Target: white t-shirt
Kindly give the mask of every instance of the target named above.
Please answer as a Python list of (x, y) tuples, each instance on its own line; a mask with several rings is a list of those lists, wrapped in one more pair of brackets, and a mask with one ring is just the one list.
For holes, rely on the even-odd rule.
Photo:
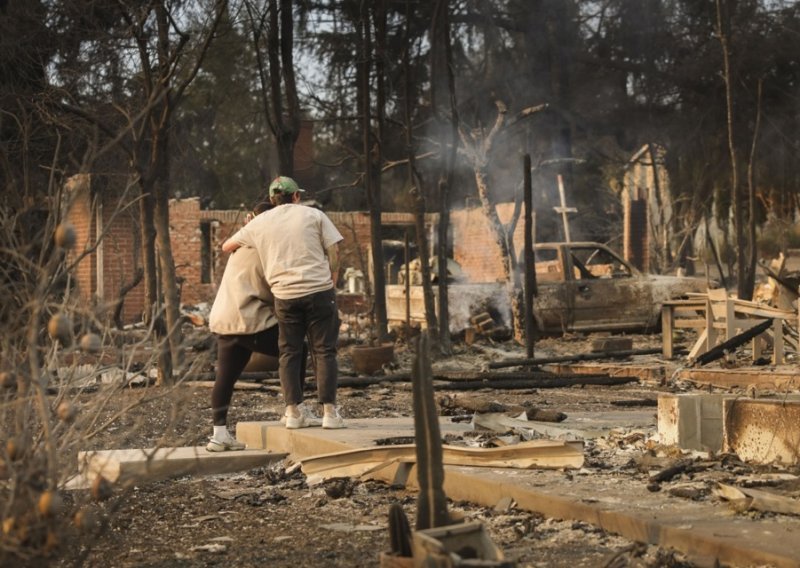
[(258, 253), (255, 249), (243, 246), (230, 255), (221, 280), (220, 285), (209, 315), (209, 328), (211, 332), (223, 335), (249, 335), (265, 330), (277, 324), (273, 309), (273, 296), (263, 274), (263, 270)]
[(258, 215), (231, 238), (240, 245), (254, 247), (258, 252), (266, 279), (275, 297), (286, 300), (297, 298), (333, 288), (330, 265), (325, 250), (344, 239), (327, 216), (317, 209), (299, 204), (284, 204)]

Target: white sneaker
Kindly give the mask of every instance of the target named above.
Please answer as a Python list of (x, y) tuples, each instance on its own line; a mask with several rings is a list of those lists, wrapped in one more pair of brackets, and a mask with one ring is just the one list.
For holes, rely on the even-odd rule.
[(210, 452), (239, 451), (246, 448), (247, 445), (237, 440), (228, 434), (226, 438), (222, 440), (217, 440), (212, 437), (206, 447), (206, 450)]
[(308, 406), (304, 402), (296, 406), (300, 416), (291, 416), (284, 414), (285, 422), (286, 429), (294, 429), (310, 427), (317, 427), (323, 424), (323, 420)]
[(346, 426), (343, 419), (340, 415), (337, 408), (334, 408), (331, 413), (326, 412), (323, 416), (322, 421), (322, 428), (327, 429), (339, 429), (346, 428)]

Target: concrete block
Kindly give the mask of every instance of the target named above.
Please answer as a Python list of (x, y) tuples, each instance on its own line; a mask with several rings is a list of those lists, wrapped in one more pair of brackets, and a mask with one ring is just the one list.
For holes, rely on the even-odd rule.
[(793, 396), (778, 400), (729, 399), (723, 403), (724, 431), (724, 446), (726, 451), (735, 452), (743, 461), (765, 464), (776, 462), (784, 464), (795, 465), (800, 464), (800, 397)]
[(661, 443), (668, 445), (676, 445), (682, 449), (717, 452), (723, 449), (723, 400), (734, 396), (717, 394), (685, 394), (683, 395), (660, 395), (658, 401), (658, 430)]
[(271, 452), (261, 449), (214, 453), (206, 451), (205, 447), (180, 447), (174, 448), (132, 449), (80, 452), (78, 458), (80, 475), (90, 482), (100, 474), (113, 483), (128, 481), (144, 481), (151, 482), (167, 478), (191, 474), (196, 475), (203, 475), (227, 473), (245, 470), (266, 465), (284, 459), (286, 454)]

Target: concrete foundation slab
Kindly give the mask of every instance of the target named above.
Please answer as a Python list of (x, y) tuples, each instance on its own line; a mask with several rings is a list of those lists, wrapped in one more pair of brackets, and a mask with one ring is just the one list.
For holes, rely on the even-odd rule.
[[(714, 562), (736, 566), (765, 565), (788, 568), (800, 566), (800, 550), (796, 545), (800, 532), (800, 520), (790, 517), (774, 519), (731, 518), (728, 506), (717, 502), (699, 502), (674, 498), (665, 493), (653, 493), (647, 490), (646, 480), (627, 480), (621, 483), (591, 475), (566, 475), (562, 472), (547, 470), (517, 470), (456, 466), (445, 466), (444, 490), (450, 499), (467, 501), (491, 507), (504, 499), (513, 499), (521, 509), (539, 513), (551, 518), (579, 520), (634, 540), (675, 549), (696, 557), (704, 557), (712, 566)], [(287, 430), (277, 423), (240, 423), (236, 436), (243, 440), (251, 435), (263, 441), (271, 451), (295, 453), (300, 459), (323, 453), (371, 446), (388, 432), (394, 437), (413, 436), (413, 419), (392, 420), (350, 420), (348, 430), (323, 430), (318, 428)], [(468, 427), (442, 421), (442, 435)], [(396, 472), (387, 467), (384, 481), (391, 484), (397, 480)], [(407, 476), (409, 487), (415, 490), (416, 478), (415, 465)], [(382, 471), (372, 475), (382, 480)]]
[(741, 460), (765, 464), (775, 462), (792, 465), (800, 464), (800, 400), (794, 397), (786, 400), (750, 400), (736, 399), (726, 400), (723, 405), (725, 450), (737, 453)]

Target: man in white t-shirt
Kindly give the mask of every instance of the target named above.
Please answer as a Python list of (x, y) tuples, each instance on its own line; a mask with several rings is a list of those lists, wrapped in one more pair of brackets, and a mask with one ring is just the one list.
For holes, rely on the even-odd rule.
[(310, 426), (305, 414), (298, 407), (303, 401), (302, 384), (298, 381), (304, 337), (308, 339), (314, 363), (319, 401), (323, 406), (322, 428), (341, 428), (346, 427), (336, 407), (338, 368), (336, 360), (339, 322), (334, 285), (338, 271), (338, 243), (344, 238), (325, 214), (317, 209), (299, 204), (303, 190), (290, 177), (280, 176), (270, 184), (269, 193), (274, 209), (260, 215), (241, 229), (223, 244), (222, 251), (231, 252), (242, 246), (252, 247), (258, 252), (266, 280), (275, 298), (275, 312), (279, 327), (279, 373), (286, 406), (286, 427), (292, 429)]
[[(217, 354), (215, 383), (211, 393), (213, 433), (207, 445), (208, 452), (218, 452), (245, 449), (245, 444), (235, 439), (227, 429), (227, 418), (235, 384), (254, 352), (279, 358), (278, 333), (278, 321), (274, 314), (273, 295), (264, 277), (263, 270), (257, 251), (249, 247), (242, 247), (229, 257), (209, 317), (209, 330), (216, 335)], [(259, 203), (247, 221), (272, 208), (271, 203)], [(301, 385), (304, 377), (307, 351), (304, 347), (299, 374)], [(319, 418), (315, 417), (302, 405), (301, 409), (310, 423), (320, 424)]]

